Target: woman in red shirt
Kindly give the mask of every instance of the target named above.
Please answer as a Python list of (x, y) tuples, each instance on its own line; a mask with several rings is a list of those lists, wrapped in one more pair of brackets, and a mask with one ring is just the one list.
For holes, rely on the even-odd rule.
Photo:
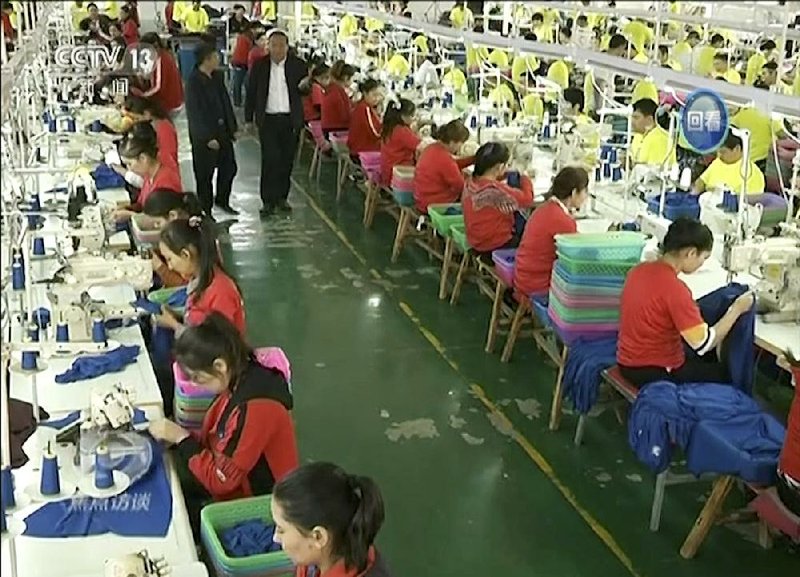
[(690, 382), (729, 382), (726, 369), (718, 362), (709, 362), (687, 359), (684, 350), (684, 341), (701, 357), (711, 352), (724, 340), (738, 319), (752, 307), (754, 299), (750, 291), (737, 298), (718, 322), (711, 328), (704, 320), (690, 290), (677, 274), (694, 274), (712, 253), (713, 236), (708, 227), (694, 220), (682, 218), (671, 223), (662, 244), (662, 253), (659, 259), (637, 265), (627, 275), (620, 300), (619, 337), (617, 347), (617, 361), (622, 376), (639, 387), (654, 381), (665, 380), (678, 384)]
[(160, 189), (172, 190), (176, 192), (183, 192), (179, 170), (177, 166), (160, 162), (155, 129), (149, 123), (138, 123), (120, 147), (120, 154), (126, 166), (132, 171), (142, 177), (143, 181), (140, 191), (135, 203), (124, 209), (115, 211), (115, 217), (118, 222), (127, 222), (134, 213), (140, 212), (149, 195), (155, 190)]
[(185, 325), (192, 326), (200, 324), (213, 310), (225, 316), (244, 336), (245, 332), (245, 313), (242, 298), (237, 284), (225, 270), (218, 252), (215, 225), (209, 217), (193, 216), (187, 219), (178, 219), (170, 222), (162, 229), (159, 246), (159, 250), (170, 269), (178, 273), (188, 281), (187, 290), (188, 296), (183, 323), (175, 313), (167, 308), (162, 309), (162, 313), (156, 319), (159, 325), (176, 331), (177, 336)]
[(154, 100), (129, 95), (124, 104), (123, 109), (124, 114), (132, 119), (135, 123), (146, 122), (151, 123), (156, 132), (159, 160), (162, 164), (169, 164), (178, 168), (178, 138), (176, 129), (172, 121), (167, 118), (165, 113)]
[(588, 197), (588, 186), (589, 178), (585, 169), (578, 167), (565, 167), (554, 177), (548, 196), (548, 201), (534, 211), (526, 227), (515, 258), (514, 281), (514, 288), (525, 296), (547, 296), (549, 292), (551, 274), (556, 258), (555, 235), (577, 233), (576, 220), (571, 216), (571, 211), (580, 209)]
[(331, 68), (331, 81), (326, 90), (321, 107), (321, 126), (326, 139), (330, 132), (350, 130), (351, 102), (347, 91), (355, 73), (355, 68), (338, 60)]
[(376, 152), (381, 150), (381, 138), (382, 124), (381, 119), (376, 109), (383, 100), (382, 84), (375, 79), (368, 79), (360, 85), (361, 98), (353, 110), (348, 137), (348, 146), (352, 159), (358, 163), (358, 154), (362, 152)]
[(327, 87), (329, 86), (331, 78), (330, 73), (330, 68), (327, 64), (319, 63), (311, 68), (308, 80), (310, 84), (309, 94), (303, 97), (304, 117), (305, 122), (309, 122), (321, 119), (321, 110), (326, 93)]
[(274, 489), (271, 504), (272, 517), (276, 525), (275, 539), (297, 568), (296, 577), (390, 577), (390, 573), (375, 546), (375, 541), (385, 518), (384, 503), (379, 489), (372, 479), (365, 477), (350, 475), (339, 467), (329, 463), (317, 462), (303, 465), (277, 483)]
[(267, 53), (268, 38), (265, 31), (262, 29), (255, 33), (254, 38), (254, 44), (249, 53), (247, 59), (247, 71), (246, 85), (249, 80), (249, 76), (250, 72), (253, 68), (255, 63), (262, 58), (266, 57)]
[(414, 195), (417, 209), (426, 213), (430, 204), (443, 204), (460, 202), (465, 184), (463, 169), (474, 163), (475, 157), (455, 158), (470, 135), (469, 131), (460, 120), (455, 120), (439, 128), (434, 128), (432, 135), (437, 140), (422, 152), (416, 166), (414, 178)]
[(254, 45), (254, 35), (257, 29), (263, 29), (263, 25), (258, 22), (251, 22), (246, 25), (245, 30), (238, 34), (230, 62), (233, 68), (232, 89), (233, 102), (234, 106), (242, 106), (242, 88), (246, 80), (248, 69), (248, 62), (249, 54)]
[(139, 26), (136, 20), (131, 13), (131, 7), (127, 5), (123, 5), (120, 9), (120, 28), (126, 45), (130, 46), (139, 42)]
[(786, 430), (786, 436), (779, 463), (777, 488), (779, 497), (786, 507), (796, 515), (800, 516), (800, 361), (795, 358), (788, 352), (786, 356), (791, 369), (794, 381), (795, 394), (790, 410)]
[(381, 177), (383, 186), (390, 186), (395, 166), (414, 166), (421, 139), (411, 128), (415, 118), (416, 106), (412, 101), (402, 98), (397, 101), (390, 101), (384, 115), (381, 137), (382, 141), (381, 150)]
[(142, 90), (136, 87), (131, 87), (131, 94), (148, 98), (152, 97), (170, 117), (174, 116), (184, 104), (183, 81), (176, 61), (171, 51), (163, 45), (157, 33), (147, 33), (141, 39), (141, 43), (152, 46), (157, 50), (157, 56), (150, 79), (150, 89)]
[(478, 253), (488, 253), (501, 248), (516, 248), (521, 240), (524, 227), (524, 217), (518, 211), (532, 206), (534, 197), (532, 184), (527, 175), (519, 175), (519, 188), (509, 185), (504, 180), (510, 178), (507, 172), (507, 164), (510, 158), (509, 147), (497, 142), (490, 142), (480, 147), (476, 153), (474, 170), (471, 178), (467, 180), (462, 203), (467, 239), (471, 247)]

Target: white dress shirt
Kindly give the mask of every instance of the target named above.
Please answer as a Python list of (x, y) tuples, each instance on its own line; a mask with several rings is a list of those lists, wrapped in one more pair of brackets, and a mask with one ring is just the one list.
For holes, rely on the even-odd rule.
[(266, 107), (266, 114), (289, 114), (291, 111), (288, 85), (286, 79), (285, 69), (286, 59), (278, 63), (270, 61), (271, 68)]

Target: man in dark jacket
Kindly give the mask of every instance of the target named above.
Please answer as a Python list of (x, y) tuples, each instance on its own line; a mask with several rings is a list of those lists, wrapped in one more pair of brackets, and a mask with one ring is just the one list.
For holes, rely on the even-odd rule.
[(249, 123), (255, 120), (259, 135), (262, 157), (260, 190), (263, 206), (260, 214), (264, 217), (271, 216), (277, 210), (290, 213), (291, 208), (287, 201), (297, 141), (304, 124), (302, 97), (299, 86), (308, 73), (305, 62), (289, 51), (287, 34), (279, 29), (273, 29), (268, 32), (268, 57), (257, 61), (250, 72), (245, 105), (245, 120)]
[[(196, 51), (197, 65), (186, 84), (186, 107), (193, 158), (193, 167), (196, 183), (196, 192), (207, 215), (211, 216), (211, 209), (214, 204), (228, 214), (238, 214), (230, 205), (232, 184), (237, 172), (237, 167), (233, 143), (238, 128), (231, 101), (225, 85), (222, 71), (218, 70), (220, 59), (216, 47), (210, 44), (202, 43)], [(216, 199), (214, 199), (212, 180), (215, 169), (217, 173)]]

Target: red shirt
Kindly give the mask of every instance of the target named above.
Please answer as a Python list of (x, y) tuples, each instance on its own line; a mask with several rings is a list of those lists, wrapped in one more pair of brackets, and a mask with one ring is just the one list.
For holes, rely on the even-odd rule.
[(368, 553), (368, 561), (367, 568), (363, 573), (359, 573), (354, 569), (349, 571), (345, 568), (344, 561), (339, 561), (324, 574), (316, 573), (312, 573), (308, 566), (297, 566), (295, 577), (309, 577), (313, 574), (319, 577), (388, 577), (388, 572), (383, 563), (374, 546), (371, 546)]
[(552, 270), (556, 259), (556, 250), (555, 235), (577, 233), (576, 222), (559, 201), (552, 199), (535, 210), (525, 228), (521, 242), (516, 254), (514, 276), (514, 288), (524, 295), (547, 294), (549, 290)]
[(381, 144), (381, 173), (383, 186), (390, 186), (393, 173), (394, 166), (414, 166), (416, 152), (421, 140), (408, 126), (402, 125), (396, 127), (385, 141)]
[(3, 32), (6, 42), (14, 39), (16, 33), (13, 27), (11, 22), (10, 15), (3, 12), (0, 16), (2, 20)]
[(171, 121), (167, 119), (158, 119), (153, 122), (157, 137), (158, 155), (158, 159), (162, 164), (172, 166), (178, 168), (178, 141), (177, 132)]
[(247, 66), (248, 70), (252, 70), (254, 65), (256, 61), (266, 56), (266, 51), (262, 46), (254, 45), (248, 55), (247, 62)]
[(214, 275), (210, 284), (198, 299), (192, 292), (188, 298), (186, 312), (186, 324), (194, 326), (200, 324), (205, 318), (209, 314), (213, 311), (220, 313), (231, 321), (244, 336), (245, 332), (245, 313), (242, 298), (236, 285), (230, 277), (218, 270)]
[(795, 481), (800, 482), (800, 367), (793, 367), (792, 370), (795, 381), (795, 395), (790, 410), (788, 420), (784, 445), (781, 454), (779, 464), (779, 470), (786, 475)]
[(318, 82), (313, 82), (311, 88), (311, 93), (303, 98), (304, 116), (304, 120), (308, 122), (321, 119), (320, 118), (322, 103), (325, 96), (325, 89)]
[(159, 88), (150, 96), (160, 104), (165, 111), (171, 112), (181, 107), (184, 102), (184, 94), (182, 78), (175, 59), (168, 50), (161, 50), (157, 61), (156, 68), (153, 74), (153, 86)]
[(512, 239), (514, 232), (514, 213), (503, 213), (496, 205), (499, 200), (513, 200), (519, 209), (532, 206), (534, 196), (532, 182), (527, 176), (521, 174), (520, 189), (509, 186), (506, 182), (487, 179), (480, 177), (467, 180), (462, 206), (468, 243), (476, 251), (482, 253), (490, 252), (504, 246)]
[(173, 24), (174, 2), (170, 1), (171, 2), (167, 2), (164, 13), (167, 26), (168, 29), (172, 28)]
[(351, 101), (344, 88), (339, 84), (335, 82), (331, 82), (327, 88), (322, 102), (321, 111), (321, 126), (323, 130), (348, 130), (350, 125)]
[(161, 189), (170, 190), (175, 192), (182, 193), (183, 189), (180, 174), (177, 165), (161, 164), (154, 177), (145, 177), (136, 202), (135, 207), (141, 210), (150, 194), (154, 191)]
[(426, 213), (430, 204), (443, 204), (459, 202), (465, 185), (465, 180), (461, 170), (474, 163), (474, 157), (470, 157), (456, 160), (444, 144), (437, 142), (427, 147), (421, 154), (417, 162), (414, 178), (414, 195), (417, 209)]
[(350, 126), (348, 137), (348, 147), (351, 154), (356, 155), (361, 152), (376, 152), (381, 150), (381, 135), (382, 123), (380, 118), (374, 108), (369, 106), (363, 99), (356, 104), (351, 117)]
[(253, 46), (253, 42), (249, 35), (242, 33), (237, 36), (237, 38), (233, 53), (231, 57), (231, 64), (234, 66), (243, 67), (247, 67), (249, 54)]
[(131, 16), (122, 23), (121, 31), (127, 45), (131, 45), (137, 43), (139, 40), (139, 27), (135, 20)]
[(678, 278), (677, 273), (671, 266), (661, 261), (656, 261), (639, 264), (628, 273), (621, 296), (619, 336), (617, 350), (617, 363), (627, 367), (657, 367), (669, 369), (677, 369), (684, 365), (685, 355), (681, 333), (702, 325), (704, 321), (688, 287)]

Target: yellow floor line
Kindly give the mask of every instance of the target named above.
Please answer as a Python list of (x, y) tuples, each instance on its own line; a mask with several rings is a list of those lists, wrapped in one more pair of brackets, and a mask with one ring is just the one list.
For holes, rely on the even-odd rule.
[[(561, 481), (548, 461), (531, 443), (525, 436), (516, 429), (508, 417), (488, 396), (480, 385), (472, 383), (470, 389), (475, 397), (492, 413), (501, 420), (513, 439), (557, 489), (567, 501), (633, 577), (641, 577), (630, 559), (608, 530), (580, 504), (572, 491)], [(424, 326), (411, 307), (403, 301), (399, 301), (398, 306), (445, 362), (467, 382), (470, 380), (460, 371), (458, 366), (448, 355), (445, 348), (436, 336)], [(342, 242), (359, 262), (366, 266), (366, 259), (349, 240), (344, 232), (329, 217), (309, 193), (293, 178), (293, 185), (306, 197), (308, 204)], [(376, 269), (370, 268), (370, 275), (378, 281), (384, 281), (383, 277)], [(392, 293), (391, 288), (387, 288), (387, 292)]]

